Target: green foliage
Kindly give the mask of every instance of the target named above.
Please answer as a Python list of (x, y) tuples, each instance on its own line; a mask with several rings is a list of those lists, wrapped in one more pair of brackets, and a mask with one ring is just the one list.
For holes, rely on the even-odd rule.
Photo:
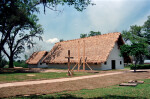
[[(148, 44), (150, 44), (150, 34), (148, 30), (150, 29), (150, 17), (148, 17), (148, 19), (143, 26), (132, 25), (128, 31), (126, 30), (125, 29), (122, 33), (122, 35), (125, 41), (126, 42), (130, 44), (131, 44), (130, 53), (131, 56), (134, 56), (136, 62), (139, 61), (139, 64), (143, 64), (144, 62), (144, 58), (145, 56), (150, 57), (150, 55), (147, 53), (150, 52), (150, 47), (149, 49)], [(126, 48), (122, 49), (124, 51), (125, 49)]]
[[(13, 68), (13, 61), (14, 59), (19, 57), (18, 55), (23, 52), (24, 52), (26, 46), (29, 48), (35, 44), (35, 42), (33, 40), (34, 37), (39, 38), (39, 40), (43, 40), (42, 39), (41, 35), (43, 34), (43, 30), (40, 24), (36, 23), (38, 22), (38, 19), (34, 12), (39, 12), (37, 7), (33, 6), (35, 5), (35, 2), (32, 0), (2, 0), (0, 3), (1, 7), (0, 8), (0, 16), (2, 17), (0, 21), (0, 32), (2, 36), (0, 41), (1, 47), (1, 49), (8, 58), (9, 60), (9, 67), (12, 68)], [(4, 49), (4, 44), (7, 45)], [(9, 48), (6, 48), (7, 47)], [(6, 50), (7, 49), (9, 50)]]
[(87, 34), (80, 34), (80, 38), (84, 38), (87, 37)]
[[(33, 41), (33, 37), (37, 37), (40, 39), (42, 39), (40, 35), (43, 33), (43, 28), (42, 30), (41, 25), (37, 24), (38, 20), (37, 15), (36, 17), (35, 12), (39, 12), (38, 6), (36, 5), (43, 4), (44, 8), (44, 13), (46, 7), (50, 9), (50, 10), (57, 11), (56, 6), (60, 5), (64, 6), (63, 5), (75, 6), (73, 7), (79, 11), (85, 10), (84, 9), (90, 4), (94, 5), (92, 4), (90, 0), (1, 0), (0, 3), (0, 36), (1, 34), (0, 43), (0, 54), (2, 50), (6, 55), (10, 61), (9, 67), (13, 68), (13, 60), (14, 58), (18, 58), (18, 54), (24, 52), (25, 48), (25, 43), (29, 49), (30, 48), (36, 43), (34, 42)], [(10, 56), (3, 46), (7, 43), (8, 46), (10, 51)], [(20, 39), (16, 39), (16, 37), (18, 38)]]
[(144, 33), (144, 37), (148, 39), (148, 44), (150, 44), (150, 16), (148, 16), (148, 20), (144, 23), (143, 28)]
[(125, 45), (125, 44), (121, 46), (120, 47), (121, 56), (126, 56), (124, 55), (129, 56), (130, 56), (131, 48), (131, 46), (129, 45)]
[(83, 38), (92, 36), (101, 35), (101, 32), (97, 31), (99, 32), (90, 31), (90, 33), (88, 34), (80, 34), (80, 38)]
[(122, 35), (125, 41), (125, 42), (130, 41), (130, 43), (140, 43), (138, 42), (143, 43), (147, 43), (147, 38), (145, 38), (143, 33), (142, 32), (142, 27), (141, 26), (133, 25), (132, 27), (131, 25), (129, 31), (126, 30), (122, 31)]
[(17, 67), (19, 67), (28, 68), (28, 65), (24, 62), (26, 61), (16, 61), (18, 62), (14, 62), (14, 66)]
[(147, 44), (139, 43), (133, 43), (135, 44), (127, 45), (123, 45), (120, 47), (121, 51), (121, 55), (124, 56), (125, 55), (130, 56), (134, 56), (138, 58), (140, 55), (147, 55), (148, 53), (147, 47), (148, 45)]
[(134, 56), (135, 62), (134, 69), (136, 72), (136, 65), (139, 61), (139, 64), (142, 58), (143, 57), (148, 54), (147, 45), (148, 44), (138, 43), (133, 43), (135, 44), (127, 45), (122, 45), (120, 48), (121, 52), (121, 56)]
[(101, 32), (97, 31), (99, 32), (90, 31), (90, 34), (89, 32), (88, 37), (91, 36), (101, 35)]
[[(136, 65), (136, 68), (139, 69), (150, 69), (150, 64), (139, 64), (141, 65)], [(130, 65), (130, 69), (134, 69), (134, 65), (132, 65), (134, 64)]]
[(37, 4), (40, 3), (43, 3), (44, 9), (44, 13), (45, 11), (45, 9), (46, 7), (52, 10), (57, 11), (59, 10), (56, 10), (56, 6), (60, 5), (64, 6), (65, 5), (74, 6), (74, 8), (78, 11), (84, 11), (82, 10), (87, 9), (85, 8), (89, 5), (96, 5), (93, 3), (91, 3), (91, 0), (41, 0), (40, 1), (41, 2), (38, 2), (39, 0), (38, 0), (34, 0), (37, 1), (37, 3)]

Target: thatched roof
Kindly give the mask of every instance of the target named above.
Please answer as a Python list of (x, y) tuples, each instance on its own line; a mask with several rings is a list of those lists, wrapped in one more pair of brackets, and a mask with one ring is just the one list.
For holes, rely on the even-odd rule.
[(87, 57), (87, 63), (102, 63), (106, 61), (109, 55), (109, 54), (117, 41), (118, 45), (123, 45), (124, 43), (121, 34), (121, 33), (116, 32), (118, 33), (111, 33), (95, 36), (94, 36), (83, 38), (72, 40), (65, 41), (56, 43), (52, 49), (47, 55), (44, 59), (43, 62), (46, 63), (67, 63), (68, 61), (65, 57), (69, 56), (68, 55), (68, 50), (70, 50), (70, 56), (75, 58), (71, 59), (71, 63), (77, 63), (78, 61), (78, 47), (80, 48), (79, 53), (80, 51), (80, 57), (84, 58), (83, 57), (83, 47), (85, 41), (85, 57)]
[(27, 64), (38, 64), (39, 61), (45, 56), (47, 56), (45, 55), (49, 52), (45, 51), (38, 51), (40, 52), (35, 52), (31, 55), (29, 59), (27, 60), (26, 61)]

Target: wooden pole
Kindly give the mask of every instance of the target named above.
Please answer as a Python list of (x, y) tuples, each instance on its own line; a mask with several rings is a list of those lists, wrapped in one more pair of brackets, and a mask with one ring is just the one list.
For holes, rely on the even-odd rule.
[(83, 71), (85, 71), (85, 39), (83, 42)]
[(72, 76), (72, 74), (70, 70), (70, 59), (74, 57), (70, 57), (70, 50), (68, 50), (68, 57), (64, 57), (67, 58), (68, 58), (68, 76)]
[(70, 71), (70, 50), (68, 50), (68, 71)]
[(78, 40), (78, 72), (80, 69), (80, 45)]

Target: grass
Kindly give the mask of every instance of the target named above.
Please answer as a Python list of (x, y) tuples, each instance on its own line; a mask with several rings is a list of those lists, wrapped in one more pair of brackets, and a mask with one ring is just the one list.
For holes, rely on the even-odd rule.
[[(65, 72), (51, 72), (47, 73), (8, 73), (0, 74), (0, 83), (8, 82), (23, 81), (34, 80), (49, 79), (59, 78), (68, 77), (67, 73)], [(82, 72), (75, 72), (73, 76), (79, 76), (86, 75), (90, 75), (90, 73)], [(35, 76), (32, 76), (33, 75)]]
[(113, 86), (111, 86), (104, 88), (99, 88), (91, 90), (85, 89), (77, 91), (68, 91), (57, 93), (47, 95), (43, 95), (37, 96), (35, 95), (27, 97), (14, 97), (10, 99), (32, 99), (30, 98), (35, 99), (52, 99), (50, 98), (57, 99), (67, 99), (65, 98), (74, 99), (90, 98), (99, 99), (150, 99), (150, 79), (144, 79), (145, 83), (143, 84), (139, 84), (138, 86), (134, 87), (122, 87), (117, 85)]

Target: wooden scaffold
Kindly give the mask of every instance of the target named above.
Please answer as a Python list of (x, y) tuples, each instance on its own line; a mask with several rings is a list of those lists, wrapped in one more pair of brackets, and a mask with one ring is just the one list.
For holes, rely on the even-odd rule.
[[(85, 71), (85, 66), (87, 65), (90, 70), (92, 70), (92, 69), (87, 62), (87, 57), (85, 57), (85, 40), (83, 40), (83, 60), (82, 62), (82, 57), (80, 55), (80, 42), (78, 40), (78, 61), (72, 69), (72, 72), (77, 65), (78, 65), (78, 69), (76, 70), (81, 71), (80, 69), (81, 66), (83, 66), (83, 70), (82, 71)], [(84, 65), (82, 65), (82, 64), (83, 64)]]

